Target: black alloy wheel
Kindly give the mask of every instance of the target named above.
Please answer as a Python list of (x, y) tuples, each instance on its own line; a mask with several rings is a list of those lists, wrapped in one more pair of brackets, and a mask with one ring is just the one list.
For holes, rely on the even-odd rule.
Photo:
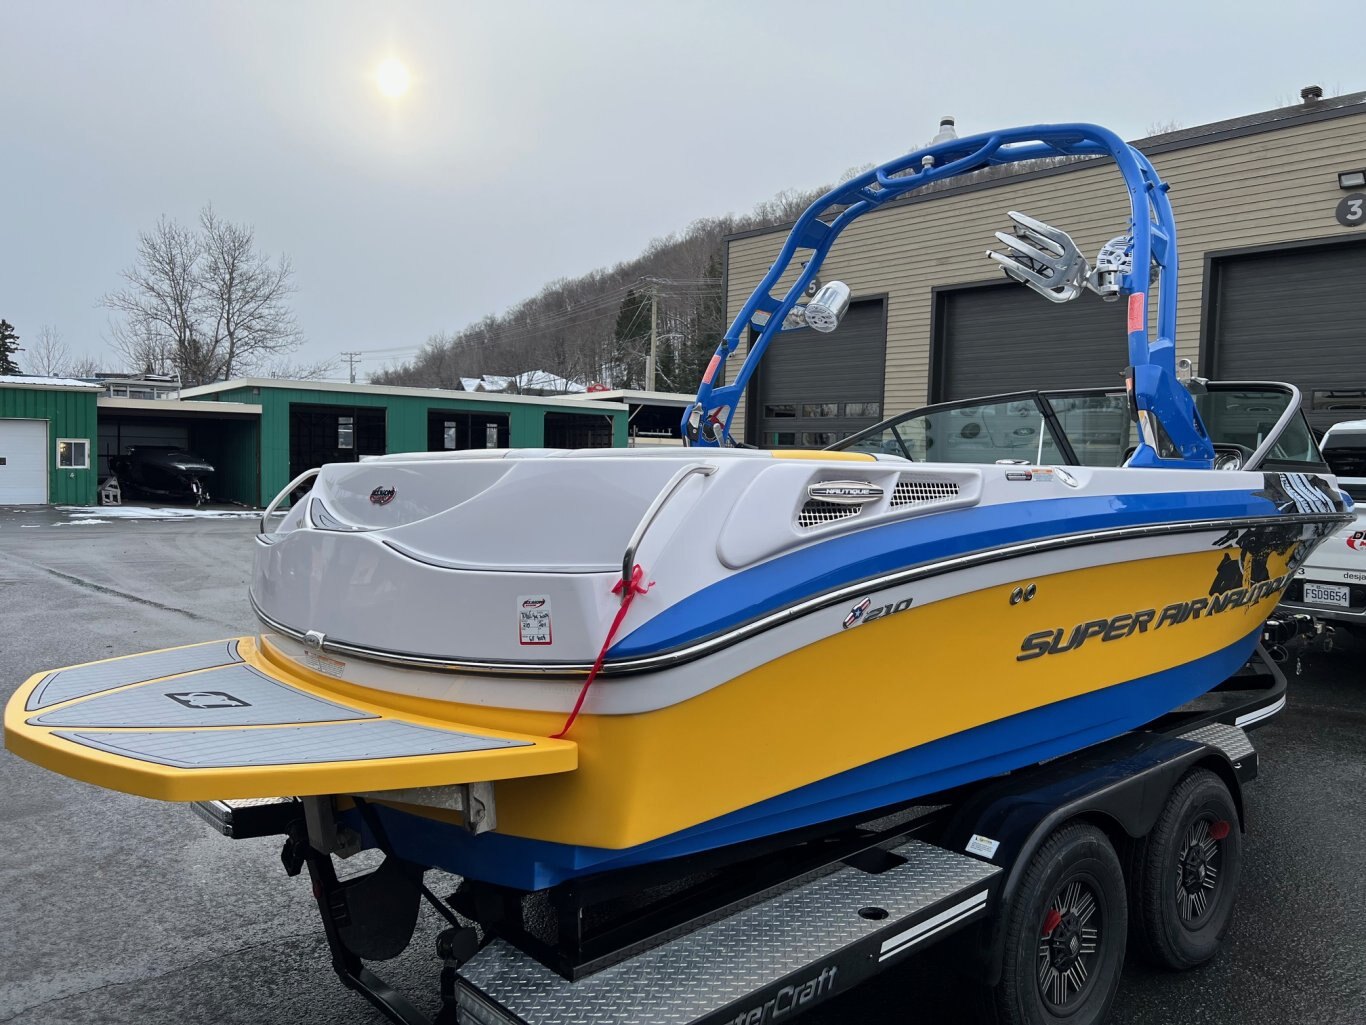
[(1102, 830), (1086, 822), (1076, 822), (1059, 828), (1044, 841), (1027, 864), (1015, 893), (1002, 912), (1004, 955), (1000, 982), (982, 991), (979, 1005), (984, 1020), (1000, 1025), (1101, 1025), (1106, 1019), (1120, 981), (1128, 933), (1126, 889), (1122, 867), (1111, 842)]
[(1241, 835), (1238, 812), (1227, 786), (1217, 774), (1201, 767), (1188, 773), (1174, 788), (1152, 831), (1136, 847), (1130, 873), (1133, 941), (1147, 959), (1158, 966), (1174, 970), (1191, 969), (1214, 958), (1231, 923), (1241, 865)]

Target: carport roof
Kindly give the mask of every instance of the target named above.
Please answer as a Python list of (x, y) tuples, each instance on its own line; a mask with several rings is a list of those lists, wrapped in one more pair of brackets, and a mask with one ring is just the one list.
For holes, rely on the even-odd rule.
[(226, 418), (242, 418), (259, 417), (263, 410), (259, 404), (221, 401), (188, 401), (169, 399), (137, 399), (101, 397), (96, 401), (99, 412), (127, 412), (142, 415), (169, 417)]
[(607, 412), (622, 412), (628, 408), (621, 402), (585, 401), (576, 394), (544, 396), (530, 396), (504, 393), (472, 392), (449, 389), (432, 389), (379, 385), (358, 385), (345, 382), (244, 378), (210, 384), (182, 390), (181, 399), (210, 395), (247, 388), (282, 390), (305, 390), (439, 399), (456, 402), (525, 404), (575, 409), (585, 408)]
[(651, 405), (684, 407), (695, 401), (696, 396), (692, 393), (681, 393), (661, 392), (633, 389), (611, 389), (606, 391), (579, 393), (563, 396), (580, 403), (586, 400), (621, 402), (630, 405)]

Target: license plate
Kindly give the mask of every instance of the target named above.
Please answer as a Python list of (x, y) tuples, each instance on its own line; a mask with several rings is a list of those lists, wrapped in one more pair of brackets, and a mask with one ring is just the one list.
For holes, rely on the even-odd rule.
[(1350, 591), (1348, 587), (1331, 585), (1311, 582), (1305, 582), (1304, 587), (1304, 600), (1311, 603), (1347, 607), (1350, 603)]

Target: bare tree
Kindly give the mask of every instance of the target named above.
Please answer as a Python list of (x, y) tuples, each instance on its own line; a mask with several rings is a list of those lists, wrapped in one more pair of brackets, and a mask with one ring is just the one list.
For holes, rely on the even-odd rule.
[(288, 302), (294, 291), (292, 262), (283, 254), (275, 264), (255, 250), (254, 230), (248, 225), (223, 221), (209, 205), (200, 213), (202, 260), (199, 275), (203, 303), (211, 320), (212, 346), (220, 361), (219, 374), (223, 379), (264, 366), (271, 360), (296, 349), (302, 340)]
[(275, 263), (255, 251), (254, 231), (248, 226), (223, 221), (207, 206), (201, 214), (199, 232), (162, 216), (152, 230), (140, 233), (137, 261), (123, 275), (127, 287), (105, 296), (105, 306), (124, 315), (113, 331), (113, 343), (133, 371), (161, 373), (178, 371), (187, 386), (199, 385), (263, 367), (270, 361), (295, 349), (302, 340), (287, 301), (294, 291), (292, 266), (286, 256)]
[(31, 374), (52, 377), (63, 377), (71, 373), (71, 355), (69, 349), (56, 329), (50, 325), (42, 325), (38, 330), (35, 341), (29, 345), (28, 362)]
[(74, 378), (93, 378), (101, 369), (101, 364), (95, 357), (84, 355), (72, 361), (66, 374)]
[(197, 267), (201, 254), (201, 242), (194, 232), (162, 216), (151, 231), (139, 232), (136, 264), (122, 273), (128, 287), (105, 296), (105, 306), (123, 314), (126, 320), (115, 333), (114, 345), (123, 353), (131, 369), (140, 372), (165, 372), (171, 365), (179, 369), (186, 380), (198, 385), (214, 380), (215, 360), (206, 349), (200, 330), (202, 299)]
[(265, 367), (264, 372), (265, 376), (272, 379), (293, 380), (318, 380), (325, 379), (337, 369), (338, 361), (334, 358), (312, 362), (295, 362), (287, 360), (280, 360)]
[(1145, 137), (1153, 137), (1167, 134), (1181, 130), (1184, 126), (1179, 121), (1172, 119), (1167, 119), (1150, 122), (1146, 128)]

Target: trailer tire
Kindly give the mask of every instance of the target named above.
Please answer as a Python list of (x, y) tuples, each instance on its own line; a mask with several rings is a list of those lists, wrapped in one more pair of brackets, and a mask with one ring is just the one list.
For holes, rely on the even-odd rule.
[(1135, 848), (1131, 874), (1132, 937), (1145, 959), (1159, 967), (1184, 971), (1210, 961), (1217, 953), (1231, 922), (1241, 864), (1241, 835), (1237, 810), (1225, 782), (1209, 769), (1195, 769), (1178, 782), (1152, 830)]
[(1097, 1025), (1105, 1020), (1120, 982), (1127, 937), (1127, 901), (1122, 865), (1108, 837), (1097, 827), (1080, 822), (1062, 827), (1048, 837), (1031, 858), (1012, 901), (1003, 911), (1004, 960), (999, 984), (982, 990), (979, 1004), (983, 1020), (994, 1025)]

